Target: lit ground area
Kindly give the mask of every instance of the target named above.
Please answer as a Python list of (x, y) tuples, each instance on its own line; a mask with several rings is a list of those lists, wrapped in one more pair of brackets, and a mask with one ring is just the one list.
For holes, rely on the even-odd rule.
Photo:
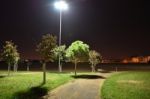
[(47, 94), (47, 92), (67, 82), (72, 79), (74, 79), (70, 76), (71, 74), (66, 73), (62, 74), (56, 73), (47, 73), (47, 83), (45, 85), (41, 85), (42, 79), (42, 72), (26, 72), (10, 73), (12, 74), (8, 77), (6, 72), (1, 71), (0, 74), (0, 99), (37, 99), (42, 96), (46, 94)]
[(101, 93), (102, 99), (150, 99), (150, 72), (125, 72), (121, 73), (115, 74), (110, 77), (106, 80), (105, 81), (102, 87)]
[(49, 99), (150, 99), (150, 72), (126, 72), (110, 73), (112, 72), (104, 73), (92, 73), (88, 72), (80, 73), (79, 72), (77, 76), (74, 76), (74, 73), (53, 73), (47, 72), (47, 83), (44, 85), (40, 84), (42, 83), (42, 72), (22, 72), (14, 73), (12, 72), (10, 76), (7, 76), (7, 72), (3, 71), (0, 71), (0, 99), (36, 99), (40, 98)]
[(75, 77), (74, 76), (74, 80), (64, 85), (61, 85), (63, 86), (57, 88), (51, 92), (47, 93), (49, 94), (45, 96), (44, 99), (101, 99), (100, 96), (100, 88), (103, 82), (111, 73), (83, 73), (81, 75), (81, 73)]
[(0, 99), (35, 99), (42, 98), (42, 97), (46, 99), (55, 99), (59, 98), (64, 99), (99, 99), (100, 97), (100, 85), (109, 74), (105, 73), (106, 74), (101, 73), (81, 72), (76, 76), (74, 76), (74, 73), (69, 73), (71, 72), (66, 73), (62, 73), (54, 72), (53, 73), (47, 72), (47, 83), (44, 85), (42, 85), (42, 72), (21, 72), (15, 73), (13, 72), (12, 71), (10, 76), (7, 76), (7, 72), (5, 71), (0, 71)]

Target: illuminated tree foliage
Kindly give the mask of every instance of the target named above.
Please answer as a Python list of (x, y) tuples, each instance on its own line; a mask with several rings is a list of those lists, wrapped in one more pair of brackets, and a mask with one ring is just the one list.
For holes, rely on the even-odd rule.
[(2, 57), (5, 62), (6, 60), (6, 62), (8, 65), (8, 75), (10, 75), (11, 64), (12, 66), (14, 63), (14, 71), (17, 71), (17, 67), (18, 61), (20, 58), (19, 54), (17, 50), (17, 46), (11, 41), (6, 41), (4, 46), (3, 47)]
[(50, 61), (53, 61), (54, 57), (54, 55), (52, 51), (52, 48), (53, 50), (56, 46), (57, 40), (56, 36), (51, 35), (49, 34), (45, 34), (47, 35), (43, 35), (42, 38), (41, 42), (37, 45), (37, 50), (36, 48), (37, 51), (40, 55), (42, 59), (43, 74), (43, 84), (47, 83), (46, 82), (46, 63)]
[(56, 47), (52, 50), (54, 54), (54, 58), (55, 60), (59, 60), (60, 57), (60, 60), (61, 64), (59, 68), (59, 72), (62, 72), (62, 64), (65, 60), (66, 49), (66, 45), (60, 45), (62, 46), (58, 46)]
[(75, 65), (75, 77), (77, 74), (77, 63), (87, 61), (88, 59), (89, 47), (86, 43), (85, 45), (82, 41), (76, 41), (72, 43), (66, 51), (66, 57), (67, 57), (69, 61), (73, 62)]
[(99, 64), (102, 60), (102, 55), (101, 57), (100, 53), (96, 52), (95, 50), (91, 50), (89, 53), (89, 61), (91, 65), (92, 71), (93, 72), (95, 72), (95, 68), (97, 64)]

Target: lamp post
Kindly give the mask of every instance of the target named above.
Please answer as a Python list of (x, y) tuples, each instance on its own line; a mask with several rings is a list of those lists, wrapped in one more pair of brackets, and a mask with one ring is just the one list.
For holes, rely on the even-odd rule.
[[(61, 46), (61, 36), (62, 32), (61, 34), (62, 30), (61, 32), (62, 28), (61, 30), (62, 26), (62, 11), (67, 10), (68, 9), (68, 5), (64, 0), (60, 0), (54, 3), (55, 8), (59, 10), (60, 17), (60, 21), (59, 25), (60, 23), (59, 32), (59, 46)], [(59, 68), (59, 72), (62, 72), (62, 69), (60, 56), (59, 54), (59, 63), (58, 61)]]

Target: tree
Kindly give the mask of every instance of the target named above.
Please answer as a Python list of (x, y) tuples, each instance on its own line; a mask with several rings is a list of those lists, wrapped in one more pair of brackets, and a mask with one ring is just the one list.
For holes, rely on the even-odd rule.
[(95, 72), (95, 69), (96, 65), (102, 61), (102, 58), (100, 54), (94, 50), (91, 50), (89, 53), (89, 61), (91, 65), (92, 71), (93, 72)]
[(77, 74), (77, 65), (79, 62), (83, 62), (88, 60), (89, 47), (86, 43), (85, 45), (82, 41), (76, 41), (72, 43), (66, 51), (66, 56), (69, 60), (70, 61), (74, 63), (75, 65), (75, 77)]
[(59, 68), (59, 72), (62, 72), (62, 64), (65, 60), (66, 49), (66, 45), (60, 45), (62, 46), (58, 46), (56, 47), (52, 50), (54, 54), (55, 60), (58, 60), (60, 57), (60, 63), (61, 63)]
[(43, 35), (42, 38), (41, 42), (37, 45), (37, 50), (36, 48), (37, 52), (39, 52), (40, 55), (43, 61), (42, 60), (43, 74), (43, 84), (47, 83), (46, 82), (46, 63), (50, 61), (53, 61), (53, 57), (54, 57), (52, 50), (53, 49), (56, 47), (57, 40), (56, 36), (51, 35), (49, 34), (45, 34), (47, 35)]
[[(10, 75), (10, 71), (11, 65), (16, 64), (18, 61), (20, 57), (19, 58), (19, 54), (17, 50), (17, 46), (11, 41), (6, 41), (4, 46), (3, 47), (2, 57), (5, 62), (6, 60), (6, 62), (8, 65), (8, 75)], [(15, 66), (14, 68), (16, 69)]]

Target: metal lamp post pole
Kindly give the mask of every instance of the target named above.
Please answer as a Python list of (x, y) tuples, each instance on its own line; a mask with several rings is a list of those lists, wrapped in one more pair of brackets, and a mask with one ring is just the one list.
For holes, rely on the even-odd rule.
[[(59, 38), (59, 46), (61, 46), (61, 32), (62, 28), (61, 30), (62, 26), (62, 9), (60, 9), (60, 25)], [(59, 52), (59, 63), (58, 61), (59, 67), (59, 72), (62, 72), (61, 61), (61, 56)]]
[[(60, 25), (59, 38), (59, 48), (61, 45), (61, 36), (62, 28), (61, 30), (62, 26), (62, 12), (63, 10), (67, 10), (68, 8), (68, 7), (67, 3), (63, 0), (59, 0), (59, 1), (54, 3), (55, 8), (59, 9), (60, 13)], [(59, 53), (59, 59), (58, 63), (59, 67), (59, 72), (62, 72), (62, 68), (61, 64), (62, 66), (61, 61), (61, 53)]]

